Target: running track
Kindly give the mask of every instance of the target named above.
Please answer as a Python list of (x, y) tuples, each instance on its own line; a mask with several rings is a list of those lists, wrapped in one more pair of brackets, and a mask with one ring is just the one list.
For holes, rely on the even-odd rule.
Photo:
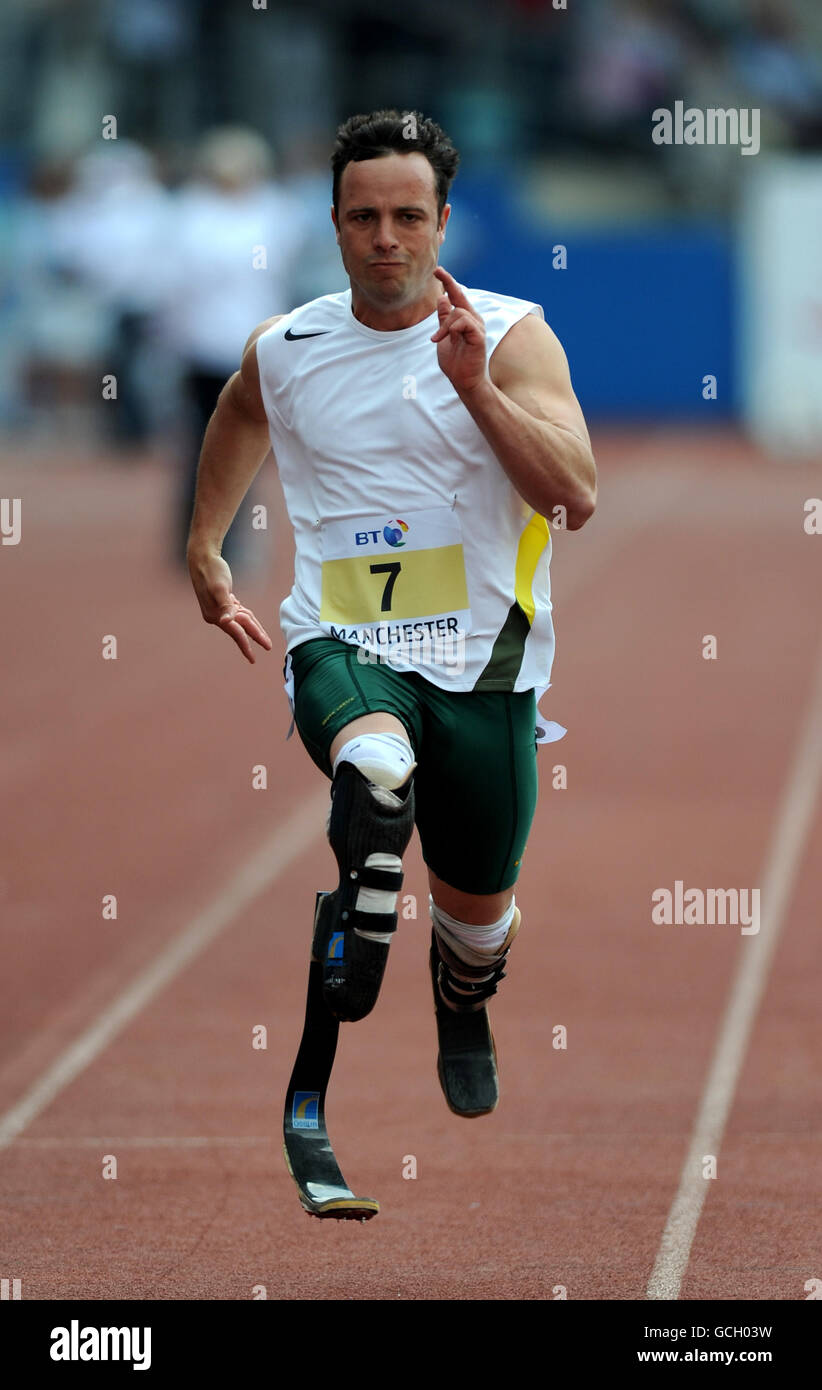
[[(652, 432), (595, 437), (602, 489), (598, 514), (581, 533), (555, 536), (554, 592), (558, 653), (548, 711), (570, 730), (564, 742), (540, 749), (542, 796), (518, 895), (525, 923), (493, 1013), (504, 1095), (495, 1115), (467, 1123), (449, 1113), (437, 1085), (424, 873), (415, 843), (407, 859), (406, 891), (418, 897), (418, 920), (402, 921), (380, 1002), (369, 1020), (343, 1027), (328, 1109), (331, 1137), (351, 1187), (381, 1200), (381, 1215), (367, 1225), (313, 1221), (301, 1209), (281, 1155), (282, 1100), (301, 1029), (313, 890), (335, 883), (323, 830), (327, 785), (287, 730), (276, 609), (292, 560), (274, 478), (265, 480), (272, 530), (257, 537), (272, 563), (234, 586), (276, 640), (251, 668), (228, 638), (202, 623), (190, 583), (167, 563), (168, 462), (4, 456), (2, 495), (23, 498), (23, 542), (2, 550), (6, 661), (2, 697), (2, 978), (0, 982), (0, 1275), (21, 1280), (23, 1299), (248, 1299), (263, 1284), (269, 1299), (554, 1299), (806, 1299), (806, 1281), (821, 1278), (818, 948), (822, 737), (822, 538), (803, 533), (803, 501), (822, 492), (819, 468), (769, 465), (734, 436)], [(734, 925), (654, 926), (650, 894), (680, 879), (689, 887), (762, 887), (762, 931), (745, 937)], [(567, 765), (568, 789), (552, 789), (551, 767)], [(702, 659), (703, 635), (718, 637), (718, 660)], [(101, 659), (104, 635), (117, 636), (117, 661)], [(252, 767), (267, 765), (268, 789), (252, 789)], [(102, 920), (101, 901), (116, 893), (117, 921)], [(252, 1048), (252, 1028), (266, 1025), (268, 1049)], [(716, 1154), (717, 1178), (702, 1178), (704, 1153)], [(117, 1180), (102, 1178), (104, 1154), (117, 1158)], [(567, 1049), (551, 1046), (557, 1024), (567, 1029)]]

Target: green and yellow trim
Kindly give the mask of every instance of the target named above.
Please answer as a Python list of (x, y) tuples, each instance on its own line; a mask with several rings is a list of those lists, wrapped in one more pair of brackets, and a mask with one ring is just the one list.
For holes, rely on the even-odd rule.
[(515, 570), (515, 597), (528, 619), (529, 627), (533, 622), (535, 611), (535, 601), (533, 593), (533, 585), (537, 564), (548, 543), (550, 532), (547, 520), (538, 513), (534, 513), (522, 533), (518, 547)]
[(550, 539), (550, 529), (546, 518), (535, 512), (526, 525), (519, 540), (515, 565), (515, 600), (495, 641), (489, 661), (475, 684), (474, 689), (512, 690), (522, 663), (525, 642), (534, 619), (536, 605), (533, 590), (536, 567)]

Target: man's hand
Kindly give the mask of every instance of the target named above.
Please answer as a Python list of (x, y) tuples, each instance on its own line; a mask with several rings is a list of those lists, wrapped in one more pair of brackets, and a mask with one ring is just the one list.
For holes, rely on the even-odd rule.
[(232, 576), (227, 562), (216, 552), (195, 552), (188, 550), (189, 571), (204, 619), (207, 623), (217, 625), (231, 636), (249, 662), (256, 664), (249, 636), (267, 651), (272, 649), (272, 641), (251, 610), (240, 604), (232, 590)]
[(433, 273), (442, 283), (444, 292), (437, 305), (440, 326), (430, 340), (436, 343), (439, 366), (450, 381), (459, 395), (473, 391), (478, 386), (489, 380), (486, 357), (486, 338), (484, 321), (470, 303), (452, 276), (441, 267), (436, 267)]

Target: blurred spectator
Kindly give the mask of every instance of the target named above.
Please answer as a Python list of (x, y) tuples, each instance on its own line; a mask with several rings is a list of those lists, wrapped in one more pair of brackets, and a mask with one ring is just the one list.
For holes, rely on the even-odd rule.
[(83, 198), (78, 195), (74, 161), (67, 158), (44, 158), (33, 167), (27, 191), (13, 213), (10, 240), (14, 270), (12, 330), (22, 389), (22, 412), (39, 433), (45, 428), (69, 440), (79, 427), (86, 433), (90, 423), (91, 402), (100, 402), (99, 376), (112, 341), (112, 319), (103, 294), (89, 285), (83, 272), (83, 237), (87, 228)]
[(650, 155), (650, 115), (655, 106), (668, 104), (684, 61), (683, 39), (675, 15), (644, 0), (615, 0), (614, 4), (601, 2), (586, 8), (581, 17), (576, 70), (570, 89), (569, 121), (582, 133), (604, 146), (637, 149)]
[(332, 188), (330, 157), (333, 130), (330, 129), (325, 139), (310, 137), (295, 143), (290, 151), (289, 170), (283, 181), (285, 189), (297, 202), (301, 210), (303, 237), (298, 256), (293, 269), (292, 287), (295, 304), (305, 303), (316, 297), (346, 290), (350, 284), (343, 267), (331, 218)]
[[(301, 205), (271, 181), (271, 151), (260, 134), (242, 127), (222, 127), (207, 133), (198, 149), (194, 178), (174, 196), (165, 249), (167, 293), (162, 316), (166, 341), (181, 362), (190, 413), (189, 452), (181, 471), (174, 551), (182, 564), (195, 491), (198, 458), (204, 432), (222, 386), (238, 367), (246, 340), (259, 321), (293, 307), (292, 284), (297, 256), (305, 233)], [(245, 565), (250, 555), (251, 521), (255, 489), (250, 490), (226, 539), (223, 553), (229, 564)]]
[(117, 111), (123, 133), (138, 133), (141, 138), (157, 143), (172, 132), (181, 137), (189, 132), (195, 112), (199, 65), (190, 61), (189, 57), (197, 35), (199, 0), (115, 0), (101, 0), (102, 35), (108, 40), (111, 64), (116, 75)]
[(770, 106), (789, 124), (791, 137), (800, 145), (818, 141), (822, 132), (822, 59), (804, 44), (787, 0), (780, 0), (779, 6), (771, 0), (764, 0), (755, 9), (748, 27), (739, 31), (731, 47), (731, 55), (736, 72), (757, 103)]
[[(760, 165), (729, 145), (658, 147), (651, 139), (651, 112), (674, 104), (761, 108), (761, 151), (822, 148), (822, 5), (819, 0), (572, 0), (561, 10), (550, 0), (424, 0), (389, 12), (372, 0), (303, 0), (300, 6), (216, 0), (5, 0), (0, 11), (0, 248), (10, 267), (0, 279), (0, 416), (16, 424), (34, 423), (64, 437), (109, 425), (118, 441), (139, 443), (178, 417), (178, 377), (183, 377), (190, 410), (189, 458), (180, 481), (173, 551), (181, 558), (202, 434), (220, 387), (235, 368), (248, 333), (262, 318), (347, 285), (331, 225), (329, 156), (336, 121), (387, 102), (422, 109), (445, 125), (464, 157), (443, 260), (462, 278), (486, 258), (492, 279), (510, 274), (488, 226), (517, 230), (525, 207), (535, 235), (549, 223), (607, 228), (699, 218), (731, 222), (745, 184)], [(206, 125), (242, 121), (273, 139), (285, 167), (274, 184), (268, 146), (253, 129), (222, 128), (203, 143), (191, 178), (187, 153)], [(116, 374), (118, 401), (102, 403), (100, 376)], [(234, 550), (252, 504), (248, 499), (226, 547)], [(101, 122), (116, 116), (118, 140), (103, 140)], [(167, 161), (163, 180), (138, 141)]]
[(151, 156), (136, 143), (121, 139), (103, 143), (79, 161), (75, 197), (82, 232), (76, 263), (96, 297), (104, 300), (111, 322), (111, 341), (106, 370), (117, 377), (117, 401), (106, 412), (115, 439), (122, 444), (139, 444), (148, 438), (154, 418), (151, 383), (148, 378), (151, 316), (158, 308), (165, 288), (163, 267), (169, 196), (156, 177)]

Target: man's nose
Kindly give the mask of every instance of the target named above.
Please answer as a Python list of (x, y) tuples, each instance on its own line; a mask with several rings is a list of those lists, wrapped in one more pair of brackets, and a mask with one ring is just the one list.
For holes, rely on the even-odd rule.
[(391, 217), (385, 217), (375, 224), (374, 239), (375, 246), (381, 249), (387, 249), (397, 244), (396, 234)]

